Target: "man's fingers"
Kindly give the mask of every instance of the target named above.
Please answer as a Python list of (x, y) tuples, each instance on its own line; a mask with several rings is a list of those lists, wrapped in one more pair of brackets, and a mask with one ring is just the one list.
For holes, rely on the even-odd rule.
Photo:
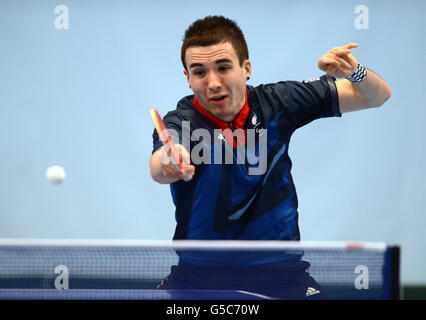
[(176, 144), (172, 147), (174, 147), (175, 154), (177, 155), (178, 159), (175, 160), (172, 156), (169, 145), (166, 144), (162, 146), (162, 147), (159, 155), (161, 163), (165, 165), (167, 165), (171, 163), (176, 164), (177, 160), (180, 163), (189, 164), (190, 162), (190, 156), (188, 152), (183, 146), (179, 144)]
[(350, 43), (344, 46), (343, 47), (343, 48), (350, 49), (357, 48), (359, 45), (356, 43)]
[(182, 170), (183, 178), (186, 182), (187, 181), (191, 180), (193, 176), (195, 173), (195, 166), (191, 165), (182, 165)]
[(319, 65), (320, 69), (324, 70), (325, 69), (330, 65), (334, 67), (338, 67), (342, 69), (352, 69), (352, 67), (350, 63), (346, 61), (343, 57), (347, 57), (343, 54), (342, 53), (343, 58), (336, 53), (329, 53), (321, 58)]
[(170, 165), (163, 165), (162, 168), (162, 172), (164, 177), (171, 178), (179, 180), (182, 180), (189, 181), (195, 173), (195, 166), (187, 164), (182, 164), (182, 169), (180, 170), (176, 170), (176, 169), (173, 165), (169, 164)]
[(356, 68), (358, 64), (357, 59), (351, 54), (351, 49), (358, 47), (358, 43), (350, 43), (339, 47), (335, 47), (330, 50), (324, 55), (320, 59), (318, 63), (318, 67), (329, 75), (338, 78), (342, 78), (352, 74)]
[(165, 165), (169, 164), (171, 160), (170, 157), (170, 150), (168, 147), (168, 145), (163, 145), (160, 150), (159, 153), (159, 159), (161, 163), (161, 164)]
[(351, 54), (351, 49), (358, 47), (358, 44), (354, 43), (351, 43), (341, 47), (335, 47), (328, 52), (327, 54), (331, 54), (343, 57), (347, 56)]
[(325, 71), (332, 66), (334, 66), (333, 67), (338, 65), (338, 62), (334, 59), (324, 56), (319, 60), (318, 66), (321, 70)]
[(333, 65), (337, 65), (338, 62), (333, 58), (329, 57), (323, 57), (321, 60), (321, 64), (326, 64), (324, 65), (328, 64)]
[(179, 152), (180, 158), (181, 163), (186, 164), (190, 164), (190, 155), (188, 151), (187, 151), (183, 145), (177, 144), (179, 145), (174, 145), (177, 146), (179, 148)]
[(343, 69), (352, 69), (352, 66), (344, 59), (338, 56), (335, 57), (335, 58), (338, 62), (338, 66)]
[(337, 55), (335, 56), (343, 57), (349, 54), (351, 54), (351, 50), (349, 49), (341, 49), (339, 48), (338, 50), (332, 51), (332, 54)]

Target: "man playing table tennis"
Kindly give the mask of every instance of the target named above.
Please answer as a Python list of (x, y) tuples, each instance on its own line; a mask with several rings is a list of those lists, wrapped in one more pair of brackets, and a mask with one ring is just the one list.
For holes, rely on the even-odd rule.
[[(151, 177), (158, 183), (169, 184), (176, 209), (177, 224), (174, 239), (228, 240), (300, 240), (298, 221), (298, 201), (291, 174), (291, 162), (288, 152), (290, 139), (295, 130), (319, 118), (339, 117), (345, 112), (381, 106), (390, 96), (391, 90), (384, 80), (358, 62), (350, 51), (359, 45), (352, 43), (331, 49), (319, 59), (318, 66), (326, 75), (301, 82), (285, 81), (252, 87), (246, 83), (251, 75), (251, 64), (243, 33), (234, 21), (221, 16), (210, 16), (196, 21), (186, 30), (181, 52), (185, 75), (194, 95), (184, 97), (178, 103), (176, 109), (168, 113), (164, 118), (166, 126), (177, 135), (175, 143), (182, 156), (182, 170), (178, 172), (168, 159), (167, 147), (163, 146), (155, 130), (153, 135), (154, 149), (150, 162)], [(288, 261), (267, 261), (265, 272), (255, 272), (259, 278), (259, 292), (271, 294), (261, 288), (260, 282), (267, 282), (267, 274), (279, 270), (291, 270), (291, 277), (273, 278), (274, 284), (290, 287), (291, 297), (306, 297), (307, 288), (313, 288), (320, 293), (320, 286), (307, 274), (308, 263), (300, 259), (283, 259)], [(198, 260), (182, 255), (180, 263), (163, 283), (161, 288), (172, 288), (205, 289), (225, 289), (225, 285), (210, 277), (200, 284), (203, 274), (214, 272)], [(259, 262), (245, 268), (239, 274), (248, 276)], [(244, 280), (235, 279), (230, 285), (242, 288)], [(226, 153), (231, 153), (232, 162), (226, 160)], [(193, 280), (187, 280), (188, 274), (192, 274)], [(279, 297), (285, 297), (287, 293), (278, 293)], [(195, 264), (200, 267), (194, 271)], [(219, 273), (233, 267), (229, 266)]]

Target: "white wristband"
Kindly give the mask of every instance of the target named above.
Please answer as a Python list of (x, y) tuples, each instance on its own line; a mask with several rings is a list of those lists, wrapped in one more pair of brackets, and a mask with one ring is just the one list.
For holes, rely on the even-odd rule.
[(354, 83), (359, 83), (366, 79), (367, 74), (367, 70), (366, 69), (363, 65), (359, 63), (357, 68), (354, 73), (350, 76), (344, 78)]

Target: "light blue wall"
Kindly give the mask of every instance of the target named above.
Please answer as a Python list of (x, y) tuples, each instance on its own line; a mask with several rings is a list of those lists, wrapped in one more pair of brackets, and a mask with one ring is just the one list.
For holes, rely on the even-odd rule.
[[(304, 127), (294, 135), (290, 149), (294, 165), (293, 174), (299, 197), (302, 240), (335, 241), (384, 241), (402, 246), (402, 279), (404, 283), (426, 283), (426, 234), (426, 170), (424, 164), (426, 149), (424, 124), (426, 119), (425, 66), (426, 1), (420, 1), (220, 1), (99, 1), (58, 1), (0, 0), (0, 238), (98, 238), (171, 239), (174, 229), (174, 211), (168, 186), (156, 184), (150, 179), (148, 163), (152, 147), (152, 125), (148, 109), (155, 107), (163, 114), (174, 107), (181, 97), (191, 93), (183, 74), (179, 56), (181, 41), (185, 28), (197, 18), (212, 14), (222, 14), (237, 20), (246, 35), (253, 68), (252, 85), (283, 80), (302, 80), (322, 75), (316, 66), (319, 57), (332, 47), (355, 41), (360, 44), (353, 52), (366, 65), (386, 79), (393, 91), (392, 98), (381, 108), (346, 114), (340, 119), (323, 119)], [(45, 178), (45, 169), (54, 164), (63, 166), (68, 174), (65, 183), (59, 186), (50, 185)], [(55, 29), (55, 8), (65, 4), (69, 10), (69, 30)], [(369, 10), (369, 29), (356, 29), (354, 22), (358, 15), (354, 11), (357, 5), (366, 5)]]

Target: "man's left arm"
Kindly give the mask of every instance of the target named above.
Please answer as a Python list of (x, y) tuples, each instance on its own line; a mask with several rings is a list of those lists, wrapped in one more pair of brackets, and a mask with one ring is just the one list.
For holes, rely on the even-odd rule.
[(340, 110), (341, 113), (375, 107), (381, 106), (391, 95), (391, 90), (387, 83), (378, 75), (369, 69), (365, 68), (365, 73), (358, 61), (351, 53), (351, 49), (358, 47), (359, 44), (351, 43), (344, 46), (334, 48), (321, 57), (318, 63), (318, 67), (329, 75), (336, 78), (344, 78), (352, 76), (357, 72), (355, 77), (351, 78), (352, 82), (346, 79), (336, 80), (336, 84), (338, 95)]

